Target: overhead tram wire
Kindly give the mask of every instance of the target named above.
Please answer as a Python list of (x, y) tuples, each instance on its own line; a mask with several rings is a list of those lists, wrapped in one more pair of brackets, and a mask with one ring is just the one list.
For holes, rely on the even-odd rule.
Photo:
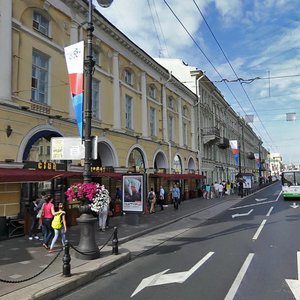
[(151, 1), (147, 0), (149, 8), (149, 12), (150, 10), (152, 20), (156, 34), (157, 39), (159, 43), (160, 52), (161, 52), (163, 48), (162, 49), (162, 44), (160, 39), (159, 36), (158, 32), (154, 18), (150, 3), (150, 2)]
[[(163, 0), (166, 5), (183, 28), (192, 40), (198, 49), (203, 55), (215, 71), (220, 77), (222, 80), (223, 78), (222, 76), (205, 53), (201, 48), (197, 42), (184, 25), (166, 1), (167, 0)], [(236, 97), (231, 89), (227, 83), (227, 82), (224, 81), (224, 83), (231, 94), (238, 104), (241, 109), (244, 113), (245, 115), (247, 114), (243, 107)], [(259, 135), (261, 136), (261, 134), (257, 127), (253, 124), (253, 126), (256, 130)], [(271, 148), (273, 148), (273, 146), (266, 142), (269, 146)], [(272, 143), (272, 139), (270, 139), (271, 141)]]
[(212, 30), (206, 19), (196, 2), (193, 0), (194, 3), (198, 10), (198, 11), (203, 19), (208, 28), (214, 39), (221, 51), (229, 65), (236, 77), (241, 86), (241, 87), (245, 94), (253, 110), (257, 116), (261, 124), (267, 135), (272, 143), (276, 146), (271, 137), (269, 133), (263, 123), (260, 117), (251, 100), (242, 83), (239, 79), (239, 77), (236, 72), (228, 58), (217, 39)]
[(156, 18), (157, 18), (160, 30), (160, 32), (161, 32), (164, 45), (166, 53), (166, 57), (169, 57), (167, 47), (165, 36), (164, 37), (164, 32), (163, 32), (160, 20), (157, 10), (155, 2), (155, 0), (153, 0), (154, 10), (155, 10)]

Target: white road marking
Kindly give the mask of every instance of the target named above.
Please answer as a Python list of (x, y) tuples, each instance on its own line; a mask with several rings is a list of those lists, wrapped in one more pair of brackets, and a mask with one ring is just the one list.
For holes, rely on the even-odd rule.
[(254, 206), (263, 205), (270, 203), (273, 203), (278, 201), (280, 196), (281, 196), (282, 192), (282, 190), (277, 197), (276, 200), (265, 201), (265, 202), (260, 203), (256, 203), (242, 206), (230, 208), (227, 210), (234, 210), (242, 208), (250, 207)]
[(248, 213), (236, 214), (232, 215), (232, 218), (244, 216), (246, 216), (250, 215), (253, 211), (255, 209), (251, 209)]
[(245, 261), (238, 274), (233, 283), (224, 300), (233, 300), (238, 289), (244, 277), (251, 262), (254, 256), (254, 253), (250, 253), (247, 257)]
[(258, 198), (254, 199), (258, 202), (267, 200), (269, 198), (262, 198), (260, 199)]
[(300, 205), (296, 205), (295, 201), (292, 206), (291, 204), (290, 207), (294, 208), (298, 208), (299, 206)]
[(298, 275), (297, 279), (286, 279), (286, 281), (291, 290), (293, 294), (296, 299), (297, 300), (299, 300), (300, 298), (300, 279), (299, 281), (300, 275), (300, 252), (297, 252), (297, 267)]
[(265, 219), (264, 219), (256, 232), (252, 239), (255, 240), (257, 239), (263, 228), (267, 220)]
[(165, 274), (169, 269), (163, 271), (143, 279), (131, 296), (132, 297), (148, 286), (153, 286), (166, 284), (175, 283), (182, 283), (186, 280), (202, 265), (215, 253), (213, 252), (209, 252), (208, 254), (192, 267), (192, 268), (185, 272), (180, 272), (168, 274)]
[(269, 210), (267, 214), (265, 215), (268, 217), (269, 217), (274, 207), (272, 206)]

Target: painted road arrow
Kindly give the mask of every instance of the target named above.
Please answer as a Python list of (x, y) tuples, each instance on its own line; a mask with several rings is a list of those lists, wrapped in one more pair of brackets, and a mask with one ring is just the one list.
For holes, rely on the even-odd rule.
[(300, 299), (300, 282), (299, 277), (300, 279), (300, 252), (297, 252), (297, 264), (298, 278), (296, 279), (286, 279), (286, 281), (291, 290), (294, 295), (294, 297), (298, 300)]
[(180, 272), (168, 274), (164, 274), (171, 269), (168, 269), (143, 279), (131, 296), (132, 297), (138, 293), (142, 290), (147, 287), (166, 284), (175, 283), (183, 283), (202, 265), (214, 254), (214, 252), (210, 252), (196, 264), (189, 270), (185, 272)]
[(295, 201), (292, 206), (291, 204), (290, 207), (295, 208), (299, 207), (299, 205), (296, 205)]
[(258, 198), (254, 199), (258, 202), (267, 200), (269, 198), (262, 198), (260, 199)]
[(253, 209), (251, 209), (248, 213), (238, 214), (236, 214), (232, 215), (232, 219), (233, 218), (239, 217), (246, 216), (250, 215), (253, 211)]

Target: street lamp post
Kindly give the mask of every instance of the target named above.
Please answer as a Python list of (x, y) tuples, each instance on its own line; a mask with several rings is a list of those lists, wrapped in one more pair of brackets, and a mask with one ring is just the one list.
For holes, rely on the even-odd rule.
[[(92, 77), (95, 63), (93, 59), (92, 48), (93, 33), (94, 29), (93, 22), (93, 7), (92, 0), (88, 0), (88, 6), (87, 41), (87, 58), (85, 62), (86, 79), (85, 108), (84, 140), (85, 150), (84, 164), (83, 179), (84, 183), (91, 183), (91, 170), (92, 148), (91, 126), (92, 118)], [(100, 252), (95, 240), (95, 224), (97, 219), (91, 215), (83, 212), (77, 220), (80, 226), (80, 239), (76, 254), (78, 258), (89, 260), (95, 259), (100, 257)], [(96, 0), (101, 7), (109, 7), (114, 0)]]
[(262, 175), (261, 160), (261, 149), (262, 141), (259, 140), (259, 145), (258, 143), (259, 149), (259, 185), (262, 185)]

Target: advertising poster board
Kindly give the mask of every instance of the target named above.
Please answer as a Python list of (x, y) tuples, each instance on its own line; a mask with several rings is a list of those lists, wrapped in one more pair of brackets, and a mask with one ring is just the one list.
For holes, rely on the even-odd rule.
[(244, 174), (243, 178), (244, 182), (243, 183), (243, 188), (246, 189), (251, 189), (252, 187), (252, 176), (245, 176)]
[(144, 209), (144, 176), (140, 174), (125, 174), (122, 178), (122, 206), (123, 212), (135, 212), (142, 213)]

